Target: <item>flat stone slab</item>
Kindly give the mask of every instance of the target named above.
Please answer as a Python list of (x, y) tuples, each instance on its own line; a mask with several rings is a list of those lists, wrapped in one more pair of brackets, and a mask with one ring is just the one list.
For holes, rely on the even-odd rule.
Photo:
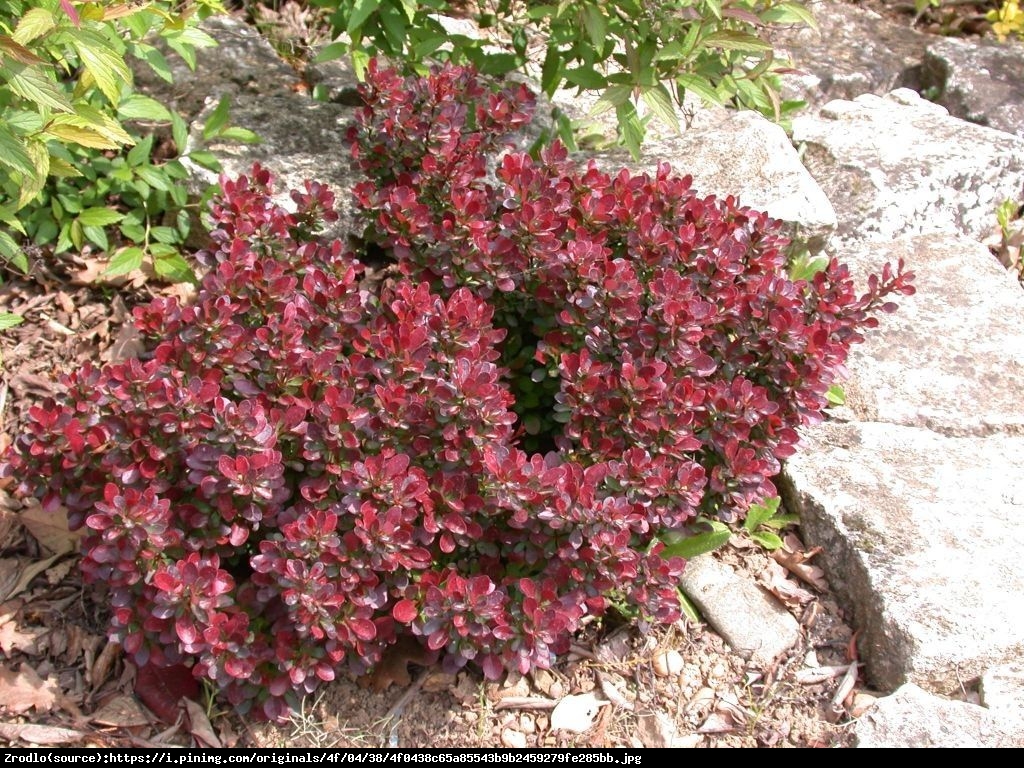
[(953, 115), (1024, 138), (1024, 46), (977, 39), (966, 40), (953, 37), (937, 37), (926, 49), (921, 71), (921, 87), (931, 91), (934, 100), (948, 109)]
[(951, 693), (992, 666), (1012, 662), (1024, 654), (1024, 570), (1020, 567), (1024, 541), (1024, 438), (1005, 436), (951, 438), (923, 429), (875, 423), (844, 424), (828, 423), (802, 430), (799, 452), (787, 460), (780, 484), (788, 507), (798, 513), (807, 544), (820, 545), (829, 580), (844, 604), (851, 608), (869, 678), (880, 690), (893, 690), (908, 681), (937, 693)]
[(799, 638), (800, 628), (795, 618), (772, 597), (750, 580), (741, 577), (728, 565), (717, 560), (710, 554), (694, 557), (688, 561), (680, 582), (684, 591), (698, 606), (706, 619), (736, 653), (760, 667), (768, 666), (777, 656), (793, 647)]
[(907, 684), (890, 696), (880, 699), (872, 709), (859, 718), (855, 726), (855, 739), (857, 748), (987, 748), (1024, 746), (1024, 741), (1007, 730), (1006, 724), (1001, 722), (983, 707), (961, 701), (951, 701), (929, 694), (913, 684)]
[(867, 94), (850, 101), (837, 100), (827, 103), (815, 114), (800, 116), (793, 120), (793, 140), (803, 148), (803, 162), (834, 206), (839, 221), (838, 240), (886, 240), (906, 234), (945, 232), (960, 233), (980, 243), (997, 231), (995, 210), (1005, 199), (1018, 199), (1024, 186), (1024, 140), (1010, 134), (969, 123), (949, 115), (945, 108), (924, 100), (914, 91), (899, 89), (883, 97)]
[(847, 397), (846, 406), (833, 410), (834, 417), (849, 421), (877, 421), (927, 428), (950, 435), (987, 435), (998, 431), (1024, 435), (1024, 291), (1013, 276), (981, 245), (955, 235), (906, 236), (886, 243), (852, 244), (838, 249), (835, 255), (861, 279), (878, 270), (885, 261), (903, 259), (915, 273), (916, 295), (895, 297), (900, 308), (893, 314), (881, 314), (878, 328), (865, 332), (866, 342), (854, 346), (847, 364), (851, 376), (843, 384)]

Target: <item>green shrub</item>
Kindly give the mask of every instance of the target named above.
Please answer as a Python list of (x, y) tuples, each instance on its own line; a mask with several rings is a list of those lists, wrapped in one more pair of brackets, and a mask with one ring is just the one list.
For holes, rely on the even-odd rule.
[[(107, 4), (73, 2), (69, 0), (0, 0), (0, 219), (8, 230), (0, 230), (0, 256), (24, 272), (30, 266), (14, 235), (32, 238), (37, 244), (54, 244), (57, 251), (80, 246), (87, 240), (104, 249), (108, 244), (104, 226), (127, 221), (152, 229), (152, 214), (168, 205), (152, 189), (181, 200), (180, 173), (173, 166), (151, 161), (150, 148), (140, 137), (155, 125), (170, 124), (180, 147), (187, 131), (183, 121), (159, 102), (134, 91), (128, 56), (144, 61), (163, 79), (171, 81), (171, 69), (155, 38), (160, 38), (193, 68), (197, 49), (216, 43), (195, 26), (198, 20), (221, 8), (219, 0)], [(170, 256), (154, 245), (158, 238), (142, 238), (154, 260)], [(109, 196), (118, 195), (123, 213), (109, 207)], [(135, 144), (131, 159), (116, 154)], [(177, 257), (173, 265), (165, 264), (167, 273), (180, 269)]]
[(542, 89), (550, 96), (560, 85), (602, 92), (599, 108), (616, 111), (621, 141), (637, 156), (646, 128), (645, 113), (678, 128), (676, 105), (682, 105), (685, 94), (691, 92), (710, 102), (757, 110), (778, 119), (796, 105), (781, 102), (775, 77), (785, 63), (777, 59), (763, 32), (768, 26), (784, 24), (813, 24), (813, 18), (801, 3), (764, 0), (562, 0), (548, 4), (508, 0), (472, 5), (478, 25), (496, 32), (488, 41), (448, 33), (436, 16), (451, 12), (454, 4), (439, 0), (312, 0), (313, 4), (334, 11), (330, 19), (335, 32), (346, 32), (350, 40), (329, 45), (321, 56), (327, 58), (350, 54), (360, 76), (373, 51), (415, 66), (429, 57), (460, 63), (469, 62), (485, 74), (499, 75), (525, 67), (528, 48), (543, 39), (546, 48), (541, 76)]

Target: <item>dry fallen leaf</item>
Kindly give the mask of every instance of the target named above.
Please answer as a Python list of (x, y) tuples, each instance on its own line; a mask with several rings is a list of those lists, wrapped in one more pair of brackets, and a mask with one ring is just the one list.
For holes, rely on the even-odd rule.
[(815, 596), (804, 588), (800, 587), (798, 583), (787, 577), (787, 572), (777, 561), (769, 560), (766, 568), (762, 575), (765, 587), (784, 604), (789, 607), (796, 607), (815, 600)]
[(550, 718), (551, 730), (562, 730), (577, 733), (583, 733), (592, 727), (601, 707), (610, 702), (599, 699), (592, 693), (567, 696), (560, 700), (552, 712)]
[(80, 532), (73, 533), (68, 530), (67, 511), (62, 506), (59, 510), (51, 512), (45, 511), (39, 503), (33, 503), (22, 510), (19, 514), (20, 522), (39, 544), (50, 552), (59, 555), (73, 551), (77, 548)]
[(0, 738), (8, 742), (18, 740), (29, 744), (50, 746), (69, 743), (83, 739), (87, 734), (64, 728), (43, 725), (29, 724), (0, 723)]
[[(0, 600), (5, 600), (13, 597), (24, 591), (38, 574), (51, 566), (61, 555), (55, 555), (40, 561), (33, 561), (28, 558), (17, 558), (13, 560), (9, 558), (1, 561), (2, 565), (0, 569)], [(12, 584), (12, 570), (15, 577)]]
[(146, 715), (141, 706), (134, 697), (123, 694), (118, 694), (108, 701), (89, 717), (92, 723), (104, 726), (126, 728), (150, 725), (150, 720)]
[(637, 715), (637, 733), (645, 748), (666, 748), (672, 746), (677, 735), (675, 725), (671, 717), (662, 711), (648, 710)]
[(784, 538), (784, 546), (771, 552), (771, 557), (777, 562), (799, 578), (822, 592), (828, 592), (828, 585), (824, 578), (824, 570), (806, 562), (820, 552), (821, 548), (817, 547), (804, 551), (802, 542), (793, 534), (789, 534)]
[(56, 704), (60, 692), (55, 681), (41, 679), (35, 670), (24, 663), (18, 672), (0, 666), (0, 707), (12, 714), (20, 714), (33, 708), (38, 712), (50, 711)]
[(222, 745), (211, 724), (203, 708), (199, 703), (190, 699), (184, 699), (188, 717), (189, 729), (199, 748), (222, 748)]
[(36, 641), (45, 630), (33, 629), (28, 632), (22, 631), (15, 622), (11, 621), (0, 625), (0, 650), (9, 655), (12, 651), (17, 650), (32, 655), (37, 652)]

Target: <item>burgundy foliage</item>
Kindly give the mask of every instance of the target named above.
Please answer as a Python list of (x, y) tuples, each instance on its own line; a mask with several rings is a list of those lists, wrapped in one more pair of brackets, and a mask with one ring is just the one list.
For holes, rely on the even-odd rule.
[[(358, 673), (373, 665), (399, 633), (413, 633), (457, 666), (473, 659), (488, 674), (550, 666), (585, 618), (602, 615), (612, 603), (633, 607), (648, 619), (669, 622), (679, 617), (676, 583), (684, 562), (660, 557), (659, 534), (708, 513), (729, 519), (775, 491), (770, 480), (796, 445), (797, 426), (820, 419), (826, 393), (860, 334), (891, 293), (911, 293), (910, 274), (887, 266), (859, 297), (845, 266), (834, 261), (810, 281), (790, 281), (779, 223), (730, 199), (701, 198), (665, 165), (652, 176), (576, 168), (557, 144), (540, 155), (500, 154), (505, 135), (528, 123), (533, 99), (523, 86), (490, 92), (467, 70), (448, 66), (421, 80), (371, 68), (365, 106), (351, 132), (353, 156), (368, 176), (354, 191), (368, 222), (367, 236), (391, 253), (404, 277), (371, 291), (357, 254), (314, 236), (318, 225), (335, 218), (333, 195), (316, 182), (293, 194), (295, 214), (273, 204), (266, 170), (229, 181), (212, 207), (216, 248), (201, 256), (210, 270), (192, 306), (161, 298), (134, 313), (151, 352), (143, 357), (64, 376), (64, 394), (33, 409), (33, 423), (4, 459), (3, 473), (18, 478), (18, 491), (67, 508), (71, 527), (85, 530), (82, 567), (87, 579), (109, 588), (112, 636), (141, 667), (188, 665), (196, 678), (212, 681), (239, 710), (277, 719), (345, 664)], [(522, 426), (507, 375), (510, 338), (534, 337), (534, 366), (556, 382), (550, 413), (555, 451), (529, 454), (521, 448)]]

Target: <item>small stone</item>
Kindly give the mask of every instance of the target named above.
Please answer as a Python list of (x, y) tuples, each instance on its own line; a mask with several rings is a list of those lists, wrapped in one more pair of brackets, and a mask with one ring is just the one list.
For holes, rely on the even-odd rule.
[(520, 718), (519, 726), (521, 731), (526, 734), (533, 734), (537, 730), (533, 716), (524, 713)]
[(694, 733), (675, 737), (670, 746), (673, 748), (695, 748), (699, 746), (702, 740), (702, 735)]
[(682, 670), (684, 662), (681, 654), (674, 650), (660, 651), (654, 656), (653, 663), (654, 673), (660, 677), (668, 677), (677, 676)]
[(527, 740), (525, 734), (507, 727), (501, 734), (501, 742), (506, 748), (522, 749), (527, 746)]
[(861, 692), (857, 692), (854, 696), (850, 709), (850, 713), (851, 717), (856, 718), (860, 717), (872, 707), (874, 706), (877, 700), (876, 696)]
[(564, 696), (565, 688), (561, 681), (556, 680), (552, 682), (548, 691), (548, 695), (554, 699), (560, 699)]

